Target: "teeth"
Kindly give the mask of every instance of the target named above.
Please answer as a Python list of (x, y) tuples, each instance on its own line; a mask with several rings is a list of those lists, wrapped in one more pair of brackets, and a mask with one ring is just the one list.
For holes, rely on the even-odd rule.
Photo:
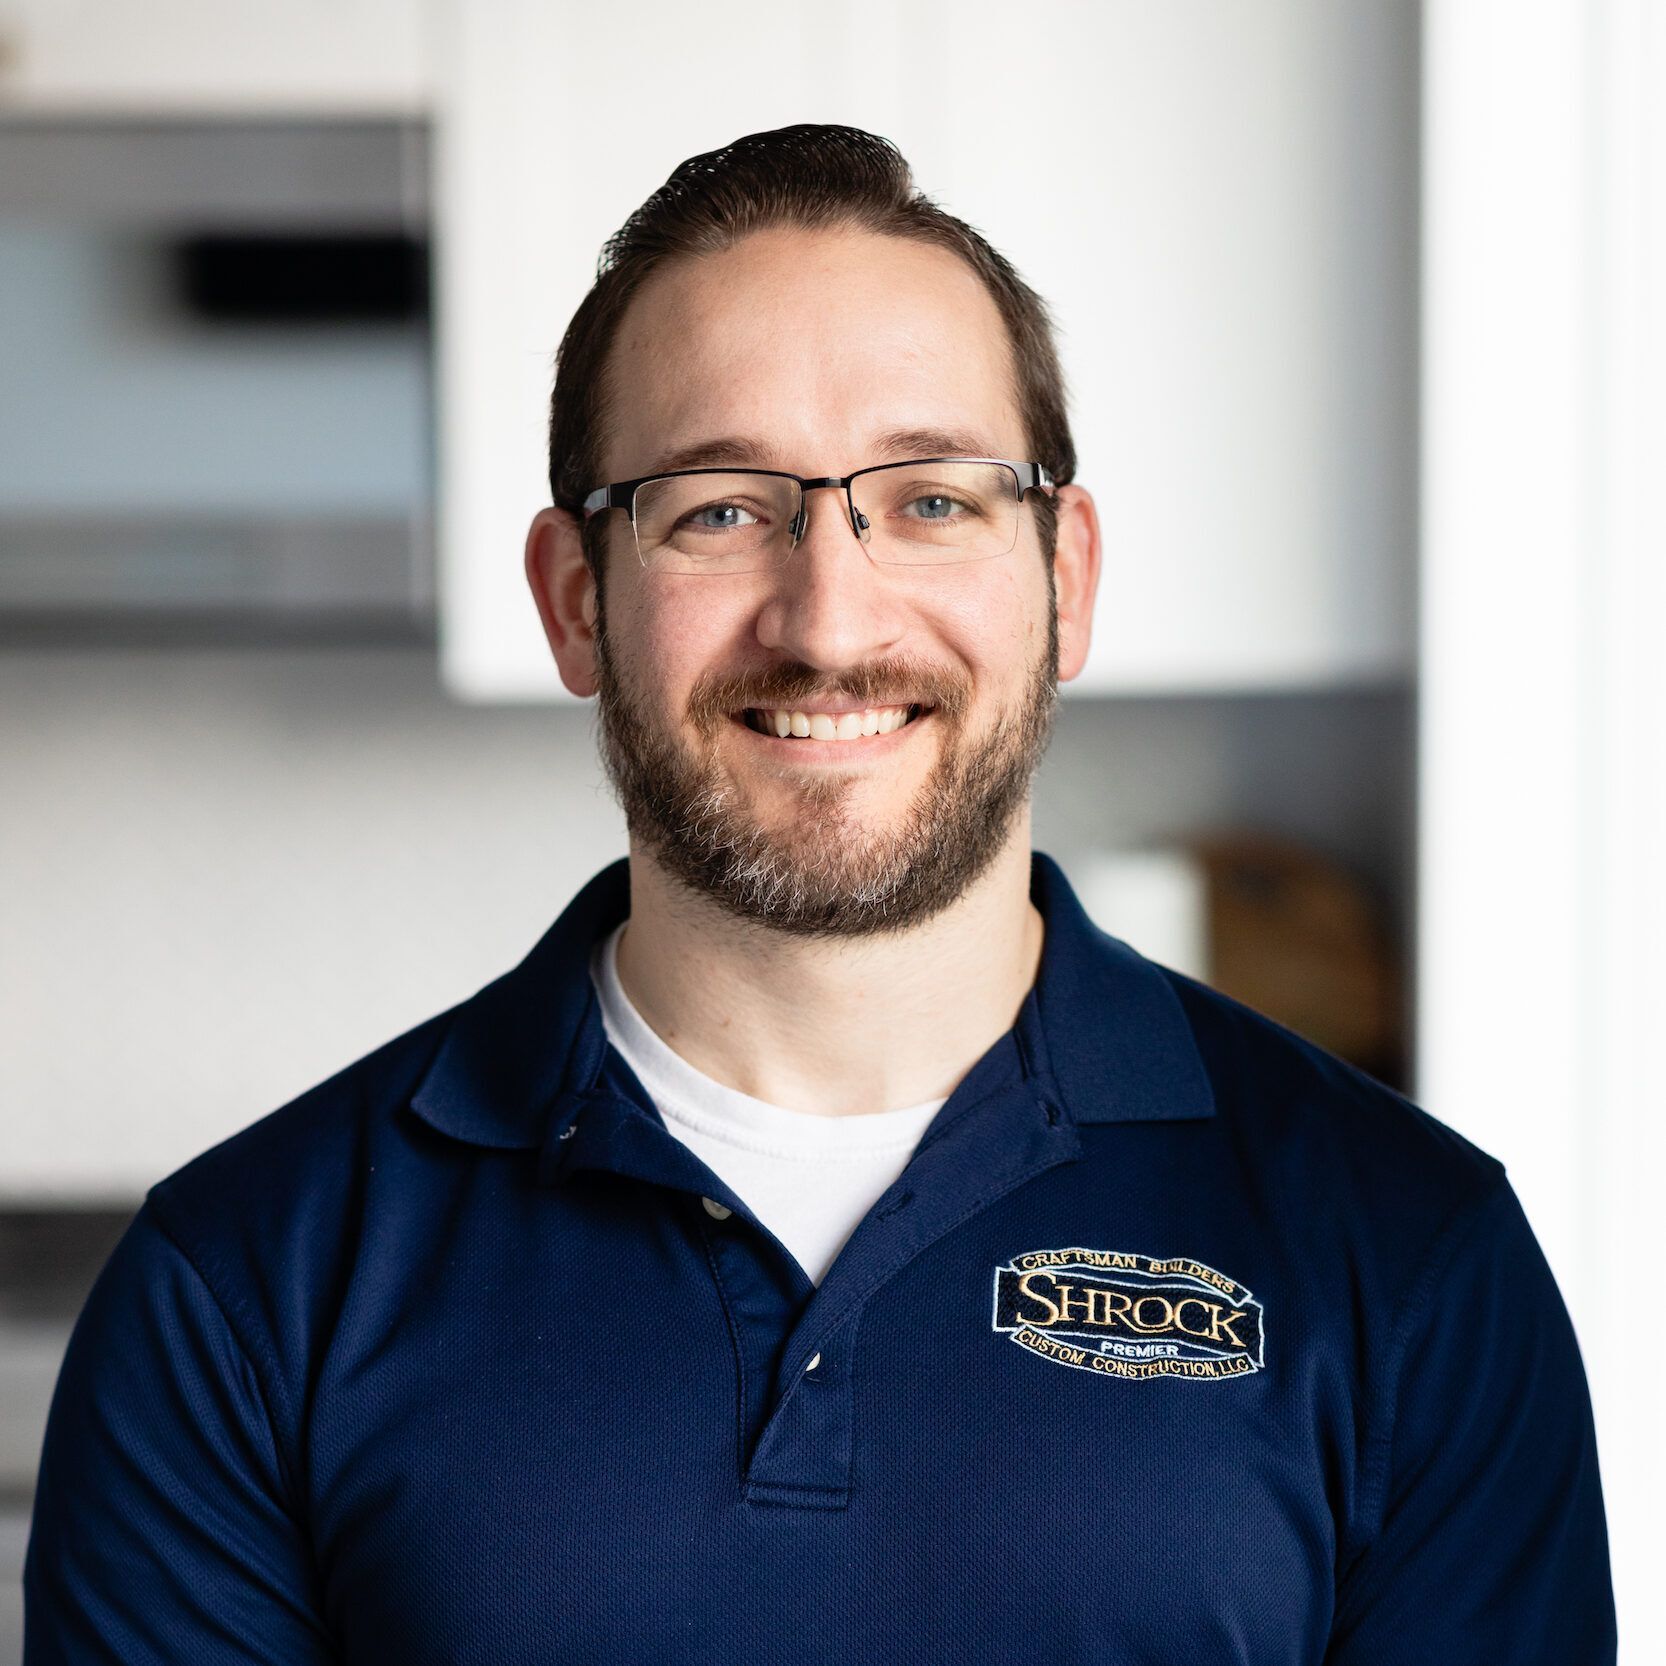
[(824, 713), (807, 713), (785, 709), (775, 709), (748, 713), (748, 723), (764, 733), (783, 738), (790, 737), (847, 741), (869, 736), (888, 734), (901, 727), (908, 721), (910, 706), (891, 706), (835, 715)]

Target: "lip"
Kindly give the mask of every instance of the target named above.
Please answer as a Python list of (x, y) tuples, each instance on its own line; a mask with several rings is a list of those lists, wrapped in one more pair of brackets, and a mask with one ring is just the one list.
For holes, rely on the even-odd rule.
[(850, 763), (886, 756), (918, 729), (936, 718), (936, 708), (931, 708), (910, 722), (886, 734), (879, 734), (846, 741), (774, 736), (751, 728), (741, 714), (734, 715), (729, 720), (747, 739), (758, 744), (782, 762), (795, 758), (807, 764), (843, 762)]

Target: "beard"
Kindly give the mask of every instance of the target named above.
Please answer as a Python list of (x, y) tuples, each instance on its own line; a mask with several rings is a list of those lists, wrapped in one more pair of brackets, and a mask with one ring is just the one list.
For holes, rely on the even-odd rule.
[[(802, 936), (849, 939), (905, 930), (934, 917), (962, 897), (1002, 850), (1049, 740), (1057, 704), (1059, 645), (1055, 583), (1049, 559), (1047, 639), (1015, 707), (1002, 711), (984, 736), (965, 733), (971, 690), (928, 665), (897, 659), (872, 664), (833, 682), (803, 663), (787, 663), (749, 677), (702, 678), (689, 697), (689, 713), (702, 744), (693, 749), (651, 715), (609, 647), (601, 586), (595, 620), (598, 709), (603, 761), (633, 838), (680, 884), (745, 922)], [(928, 720), (942, 729), (938, 758), (903, 812), (888, 825), (868, 826), (850, 812), (850, 798), (864, 787), (856, 774), (808, 772), (791, 784), (792, 806), (773, 827), (758, 817), (745, 786), (720, 768), (715, 741), (734, 713), (748, 707), (786, 707), (815, 698), (847, 698), (864, 705), (919, 703), (934, 707)]]

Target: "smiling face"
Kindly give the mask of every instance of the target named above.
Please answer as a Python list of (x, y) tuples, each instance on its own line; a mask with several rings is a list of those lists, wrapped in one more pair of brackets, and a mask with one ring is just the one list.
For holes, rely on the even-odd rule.
[[(529, 548), (528, 570), (568, 687), (598, 694), (604, 757), (634, 838), (675, 878), (740, 917), (781, 931), (846, 937), (909, 928), (958, 900), (1013, 835), (1051, 726), (1061, 665), (1054, 581), (1029, 503), (1021, 510), (1016, 546), (1006, 555), (942, 566), (877, 564), (852, 529), (841, 492), (807, 493), (808, 526), (787, 560), (764, 570), (722, 574), (645, 570), (624, 513), (611, 512), (604, 595), (593, 602), (594, 636), (562, 612), (559, 575)], [(820, 478), (907, 456), (970, 454), (1028, 460), (1028, 443), (1014, 395), (1005, 324), (975, 272), (950, 252), (854, 230), (757, 232), (723, 254), (673, 263), (651, 277), (625, 314), (608, 368), (614, 418), (604, 478), (617, 480), (704, 462), (783, 469)], [(1079, 602), (1080, 514), (1070, 520), (1070, 676), (1086, 651)]]

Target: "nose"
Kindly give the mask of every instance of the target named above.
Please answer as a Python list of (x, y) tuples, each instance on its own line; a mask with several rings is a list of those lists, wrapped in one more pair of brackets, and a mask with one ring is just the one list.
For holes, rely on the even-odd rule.
[(844, 487), (836, 485), (829, 481), (806, 485), (801, 489), (799, 513), (788, 526), (795, 542), (803, 538), (808, 526), (813, 491), (817, 490), (836, 491), (841, 499), (839, 513), (848, 517), (858, 539), (865, 543), (870, 523), (866, 515), (854, 507), (853, 500)]
[(848, 499), (840, 488), (814, 488), (803, 493), (800, 540), (773, 573), (773, 584), (756, 622), (759, 644), (829, 672), (837, 672), (891, 653), (907, 629), (904, 605), (886, 570), (871, 559), (869, 548), (853, 531)]

